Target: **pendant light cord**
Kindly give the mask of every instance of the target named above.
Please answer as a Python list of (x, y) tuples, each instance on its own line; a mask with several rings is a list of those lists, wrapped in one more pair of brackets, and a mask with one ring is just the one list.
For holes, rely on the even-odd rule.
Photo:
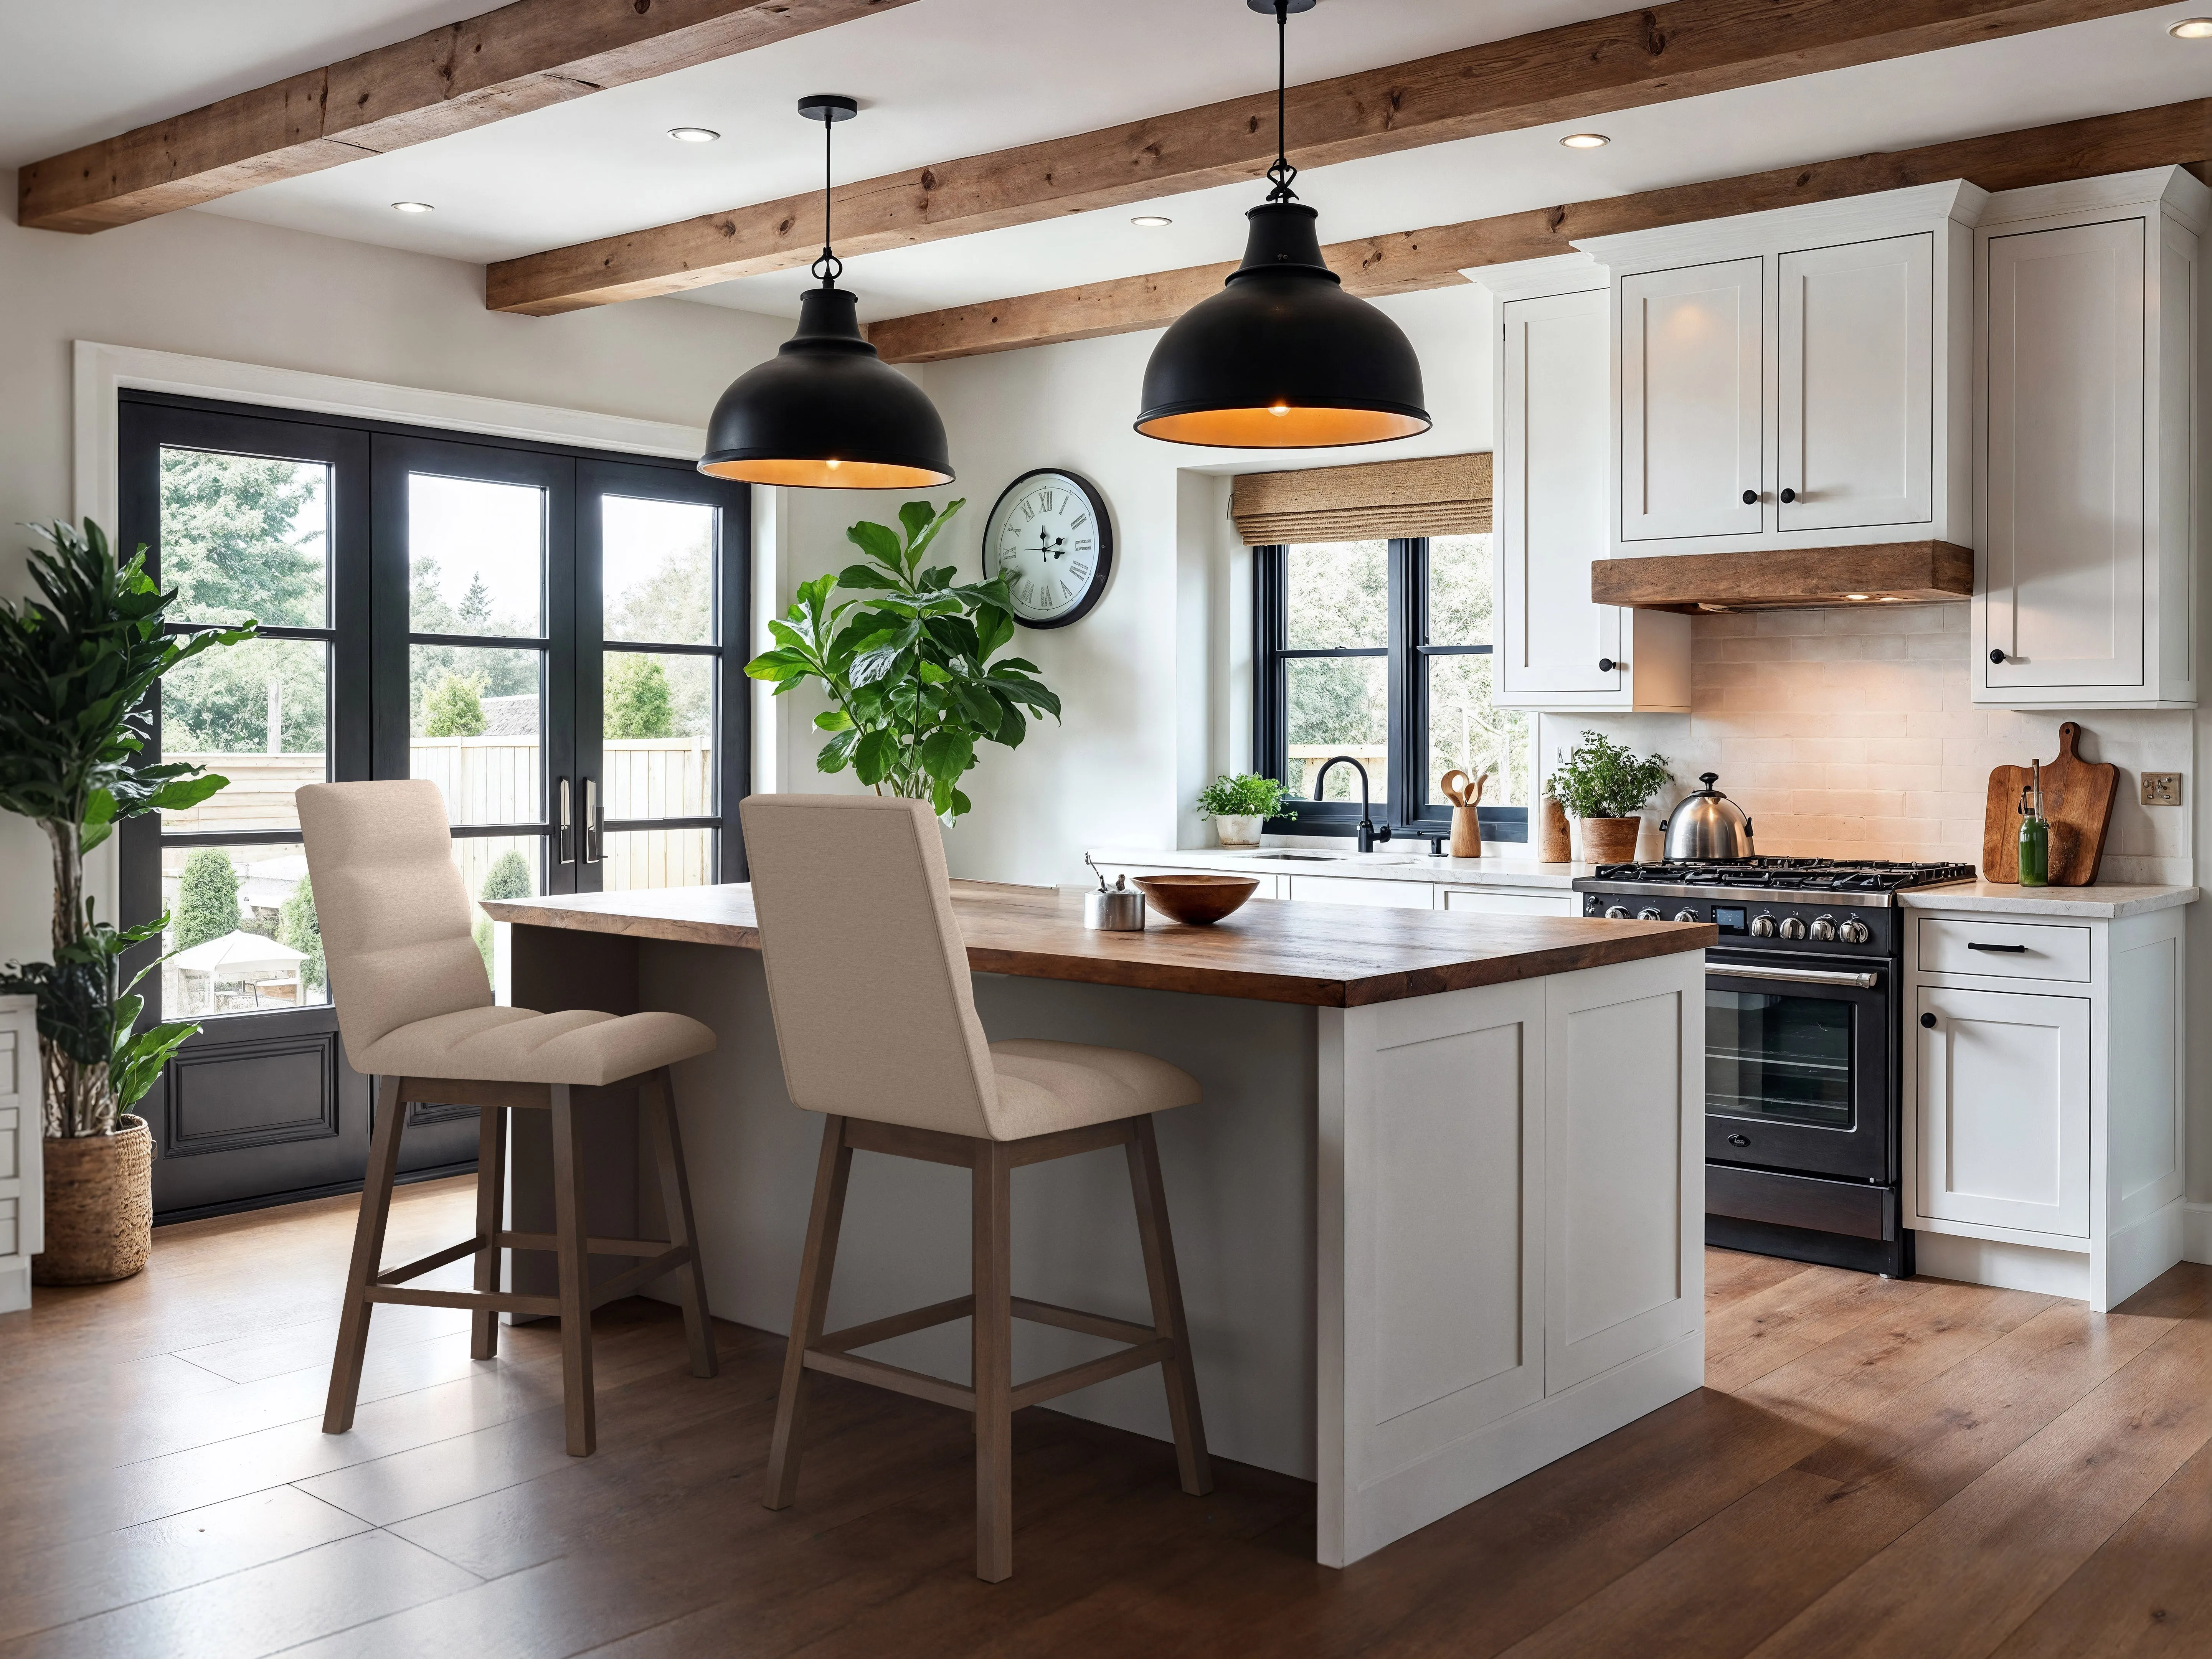
[(842, 273), (842, 264), (833, 252), (831, 245), (832, 171), (832, 145), (835, 119), (824, 119), (823, 123), (825, 140), (824, 170), (824, 242), (821, 254), (811, 267), (811, 273), (820, 279), (824, 289), (835, 288), (836, 278)]
[(1292, 184), (1297, 171), (1286, 159), (1285, 132), (1286, 39), (1289, 9), (1288, 0), (1275, 0), (1274, 8), (1278, 23), (1279, 64), (1278, 80), (1278, 155), (1266, 173), (1274, 185), (1267, 198), (1269, 203), (1297, 200)]

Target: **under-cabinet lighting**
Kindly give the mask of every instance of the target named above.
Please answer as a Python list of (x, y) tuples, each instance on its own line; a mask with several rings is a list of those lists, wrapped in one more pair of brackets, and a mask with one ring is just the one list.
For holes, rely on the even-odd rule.
[(2169, 32), (2175, 38), (2190, 40), (2212, 39), (2212, 18), (2193, 17), (2181, 20), (2170, 26)]
[(434, 211), (432, 204), (417, 201), (401, 201), (390, 204), (393, 210), (404, 214), (416, 215), (425, 214)]
[(1880, 602), (1887, 603), (1900, 602), (1898, 595), (1884, 595), (1880, 597)]
[(676, 141), (687, 143), (702, 144), (717, 141), (721, 135), (716, 131), (697, 126), (679, 126), (668, 130), (667, 136)]
[(1167, 227), (1173, 222), (1170, 217), (1158, 215), (1141, 215), (1132, 217), (1130, 222), (1133, 226), (1149, 228)]
[(1872, 597), (1867, 593), (1846, 593), (1842, 597), (1847, 600), (1855, 601), (1865, 601)]
[(1580, 149), (1593, 149), (1604, 147), (1611, 142), (1608, 136), (1594, 132), (1581, 132), (1568, 135), (1559, 140), (1563, 146)]

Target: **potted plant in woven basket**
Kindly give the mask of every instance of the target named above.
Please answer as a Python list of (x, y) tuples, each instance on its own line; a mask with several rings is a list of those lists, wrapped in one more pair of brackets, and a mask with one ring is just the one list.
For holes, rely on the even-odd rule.
[(188, 763), (137, 764), (149, 735), (145, 696), (161, 674), (201, 652), (252, 637), (254, 626), (169, 635), (161, 618), (175, 593), (161, 593), (143, 568), (143, 549), (119, 567), (100, 528), (88, 519), (80, 529), (64, 523), (33, 527), (48, 546), (32, 554), (31, 574), (42, 598), (0, 605), (0, 807), (35, 821), (49, 839), (55, 884), (52, 960), (0, 968), (0, 992), (36, 995), (44, 1091), (46, 1244), (32, 1265), (35, 1284), (91, 1284), (128, 1277), (143, 1268), (150, 1247), (150, 1130), (131, 1109), (150, 1089), (169, 1056), (198, 1026), (187, 1021), (136, 1029), (145, 1004), (121, 969), (125, 952), (161, 935), (167, 916), (127, 929), (98, 919), (84, 886), (84, 856), (128, 817), (197, 805), (228, 781)]
[(1583, 825), (1582, 858), (1595, 864), (1632, 862), (1641, 824), (1640, 810), (1672, 777), (1665, 756), (1643, 757), (1593, 730), (1583, 730), (1577, 744), (1556, 762), (1547, 780), (1547, 789)]

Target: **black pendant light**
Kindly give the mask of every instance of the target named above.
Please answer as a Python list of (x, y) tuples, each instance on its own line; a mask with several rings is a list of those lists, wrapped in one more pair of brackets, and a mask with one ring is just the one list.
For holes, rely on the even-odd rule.
[(833, 125), (856, 116), (859, 106), (849, 97), (815, 94), (799, 101), (800, 115), (823, 123), (825, 140), (824, 246), (811, 270), (822, 285), (804, 295), (798, 330), (772, 359), (752, 368), (727, 387), (713, 412), (699, 471), (714, 476), (757, 483), (814, 488), (923, 489), (953, 481), (943, 422), (927, 397), (910, 380), (883, 362), (859, 331), (855, 295), (835, 286), (843, 267), (831, 250), (830, 230), (830, 153)]
[(1322, 447), (1380, 442), (1418, 434), (1430, 427), (1419, 359), (1402, 331), (1375, 307), (1346, 292), (1321, 255), (1315, 210), (1297, 200), (1283, 141), (1287, 15), (1310, 9), (1316, 0), (1246, 0), (1251, 10), (1274, 15), (1279, 29), (1278, 156), (1267, 173), (1274, 185), (1265, 203), (1248, 212), (1248, 244), (1243, 261), (1219, 293), (1194, 307), (1170, 327), (1147, 363), (1137, 432), (1167, 441), (1224, 447)]

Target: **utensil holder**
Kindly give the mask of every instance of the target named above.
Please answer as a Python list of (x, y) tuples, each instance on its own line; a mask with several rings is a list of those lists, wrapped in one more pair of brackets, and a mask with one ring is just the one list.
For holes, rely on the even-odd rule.
[(1541, 863), (1567, 863), (1572, 861), (1571, 841), (1565, 807), (1560, 802), (1547, 796), (1540, 803), (1538, 857)]
[(1455, 858), (1480, 858), (1482, 854), (1482, 844), (1477, 808), (1471, 806), (1455, 806), (1451, 820), (1450, 855)]
[(1092, 931), (1144, 931), (1146, 924), (1146, 900), (1142, 891), (1124, 888), (1085, 893), (1084, 927)]

